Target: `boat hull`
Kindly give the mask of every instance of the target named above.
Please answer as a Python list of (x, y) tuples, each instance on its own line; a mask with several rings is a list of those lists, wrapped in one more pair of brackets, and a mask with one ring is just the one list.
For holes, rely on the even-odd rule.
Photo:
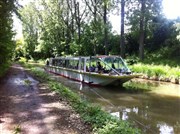
[(92, 85), (101, 86), (114, 85), (116, 86), (121, 85), (126, 82), (133, 78), (137, 77), (139, 75), (113, 75), (100, 73), (90, 72), (85, 72), (78, 70), (70, 69), (54, 66), (49, 66), (45, 67), (45, 70), (51, 73), (52, 73), (63, 76), (64, 77), (77, 81)]

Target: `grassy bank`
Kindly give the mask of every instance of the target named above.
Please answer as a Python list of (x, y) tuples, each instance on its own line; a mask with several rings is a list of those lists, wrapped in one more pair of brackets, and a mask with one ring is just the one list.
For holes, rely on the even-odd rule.
[(180, 68), (179, 66), (175, 67), (173, 67), (166, 65), (159, 65), (147, 64), (139, 63), (137, 64), (131, 65), (130, 67), (132, 71), (137, 73), (141, 73), (144, 75), (141, 77), (148, 79), (156, 80), (161, 81), (169, 82), (173, 82), (177, 84), (179, 84), (180, 76)]
[(102, 110), (101, 109), (100, 107), (92, 105), (92, 104), (86, 101), (81, 99), (77, 94), (73, 92), (67, 87), (66, 87), (58, 82), (57, 82), (51, 78), (50, 77), (48, 74), (43, 72), (43, 71), (35, 69), (35, 67), (31, 64), (30, 64), (27, 63), (22, 65), (29, 69), (30, 73), (36, 77), (41, 81), (48, 83), (50, 89), (58, 93), (59, 93), (59, 95), (65, 98), (73, 108), (81, 117), (85, 122), (90, 124), (91, 125), (93, 129), (93, 133), (98, 134), (137, 134), (141, 133), (140, 130), (137, 129), (132, 127), (127, 121), (122, 121), (114, 117), (108, 113)]

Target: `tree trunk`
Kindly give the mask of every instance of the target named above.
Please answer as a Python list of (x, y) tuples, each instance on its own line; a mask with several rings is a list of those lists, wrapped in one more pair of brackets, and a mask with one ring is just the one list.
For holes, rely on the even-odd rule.
[(105, 55), (108, 55), (108, 41), (107, 37), (108, 39), (107, 25), (107, 4), (108, 3), (104, 2), (104, 17), (103, 15), (104, 23), (104, 43), (105, 51)]
[(82, 42), (81, 41), (81, 28), (80, 15), (79, 3), (78, 1), (76, 5), (77, 7), (77, 19), (78, 33), (78, 43)]
[[(97, 0), (95, 0), (94, 13), (93, 12), (94, 16), (94, 27), (96, 30), (97, 18)], [(96, 41), (93, 43), (95, 43), (94, 46), (94, 54), (95, 56), (97, 52), (96, 51)], [(97, 32), (95, 30), (94, 36), (98, 35), (96, 34)]]
[(120, 53), (122, 58), (125, 58), (125, 41), (124, 28), (124, 22), (125, 10), (124, 12), (125, 1), (123, 0), (121, 0), (121, 32), (120, 45)]
[(144, 17), (145, 7), (145, 0), (141, 0), (141, 9), (140, 24), (140, 30), (139, 45), (139, 56), (140, 60), (143, 60), (144, 58), (144, 19), (145, 15)]

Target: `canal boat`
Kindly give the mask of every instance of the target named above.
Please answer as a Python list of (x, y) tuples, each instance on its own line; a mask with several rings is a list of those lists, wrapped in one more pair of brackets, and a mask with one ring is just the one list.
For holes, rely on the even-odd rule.
[(114, 85), (116, 86), (121, 85), (129, 80), (138, 76), (140, 75), (134, 74), (133, 74), (127, 66), (123, 59), (119, 56), (88, 56), (86, 57), (81, 56), (77, 57), (62, 57), (50, 58), (45, 68), (45, 70), (51, 73), (57, 74), (67, 78), (85, 83), (92, 85), (101, 86)]

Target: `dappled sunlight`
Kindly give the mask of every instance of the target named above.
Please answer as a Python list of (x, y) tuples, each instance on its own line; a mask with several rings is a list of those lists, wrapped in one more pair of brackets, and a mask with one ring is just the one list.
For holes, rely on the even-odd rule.
[(23, 67), (15, 65), (13, 65), (12, 68), (16, 69), (23, 70)]
[(47, 108), (52, 108), (53, 107), (58, 109), (58, 107), (61, 107), (61, 110), (68, 110), (67, 106), (64, 105), (59, 103), (60, 102), (53, 102), (51, 103), (43, 104), (42, 107)]
[(15, 84), (18, 85), (25, 85), (25, 83), (23, 79), (19, 78), (15, 78), (14, 81)]
[(8, 113), (7, 113), (3, 115), (5, 116), (3, 118), (1, 117), (0, 121), (1, 119), (0, 127), (0, 133), (3, 134), (12, 134), (13, 132), (13, 127), (15, 126), (9, 125), (7, 124), (12, 124), (13, 122), (13, 116), (15, 115)]
[[(0, 106), (1, 110), (0, 129), (0, 133), (7, 134), (11, 134), (15, 132), (16, 128), (20, 129), (21, 133), (26, 134), (46, 134), (61, 133), (62, 131), (65, 133), (75, 133), (84, 127), (79, 128), (75, 122), (79, 122), (80, 121), (78, 116), (70, 116), (74, 114), (70, 106), (65, 102), (60, 97), (56, 92), (52, 92), (48, 89), (48, 85), (44, 84), (39, 84), (38, 86), (38, 82), (24, 72), (24, 70), (17, 64), (12, 67), (11, 71), (6, 80), (4, 85), (0, 87)], [(71, 125), (68, 121), (72, 119)], [(80, 124), (82, 123), (77, 123)]]

